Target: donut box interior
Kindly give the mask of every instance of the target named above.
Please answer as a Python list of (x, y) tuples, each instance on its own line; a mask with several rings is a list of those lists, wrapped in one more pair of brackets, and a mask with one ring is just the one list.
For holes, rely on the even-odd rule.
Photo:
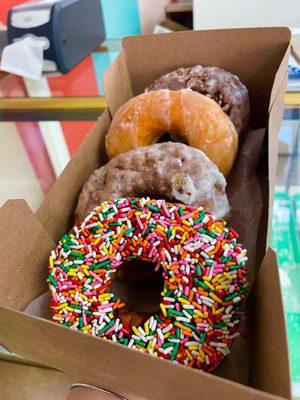
[[(285, 326), (276, 255), (272, 249), (267, 249), (270, 226), (277, 157), (277, 136), (283, 112), (290, 39), (290, 31), (285, 28), (260, 28), (252, 29), (201, 31), (132, 37), (124, 39), (123, 50), (104, 77), (104, 85), (108, 106), (52, 188), (36, 213), (32, 213), (24, 200), (9, 200), (0, 210), (1, 249), (0, 254), (1, 275), (0, 284), (0, 343), (8, 350), (71, 374), (78, 381), (110, 390), (129, 399), (189, 399), (194, 398), (209, 399), (213, 398), (232, 399), (263, 399), (290, 398), (289, 368)], [(29, 314), (24, 311), (28, 305), (48, 290), (46, 279), (49, 253), (56, 245), (62, 235), (71, 229), (76, 202), (83, 184), (93, 171), (107, 162), (105, 147), (105, 137), (112, 118), (118, 108), (133, 96), (143, 92), (145, 87), (155, 79), (168, 71), (198, 64), (219, 66), (238, 75), (249, 89), (251, 102), (251, 129), (264, 128), (265, 132), (262, 155), (259, 162), (258, 173), (263, 205), (257, 241), (256, 258), (256, 277), (247, 302), (249, 370), (243, 384), (237, 382), (238, 371), (228, 375), (218, 376), (182, 366), (132, 350), (120, 345), (66, 328), (49, 321), (41, 305)]]
[(44, 365), (25, 358), (14, 355), (4, 353), (0, 353), (0, 364), (1, 372), (0, 376), (1, 400), (38, 400), (42, 399), (47, 400), (53, 399), (58, 400), (67, 400), (71, 387), (74, 382), (74, 380), (71, 375), (65, 373), (48, 367)]

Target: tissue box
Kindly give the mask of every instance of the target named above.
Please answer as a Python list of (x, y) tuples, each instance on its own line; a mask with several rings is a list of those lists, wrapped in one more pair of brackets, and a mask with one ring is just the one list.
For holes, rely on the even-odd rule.
[[(174, 33), (127, 38), (123, 44), (124, 50), (105, 75), (104, 84), (108, 106), (90, 133), (51, 190), (35, 215), (31, 211), (24, 201), (8, 201), (0, 210), (0, 228), (2, 243), (0, 258), (2, 275), (0, 282), (0, 343), (10, 350), (70, 373), (79, 381), (107, 389), (130, 399), (189, 399), (199, 397), (203, 399), (276, 399), (273, 395), (290, 398), (289, 368), (285, 328), (276, 255), (271, 249), (266, 251), (267, 237), (270, 233), (271, 211), (276, 169), (277, 149), (277, 136), (283, 112), (285, 87), (287, 78), (287, 64), (290, 42), (290, 32), (284, 28), (224, 30)], [(83, 184), (92, 172), (107, 161), (105, 150), (105, 135), (111, 122), (111, 117), (122, 104), (134, 95), (142, 92), (147, 84), (164, 73), (181, 66), (200, 64), (220, 66), (239, 75), (250, 90), (253, 127), (267, 126), (266, 155), (259, 174), (263, 196), (263, 214), (260, 227), (258, 253), (258, 272), (249, 302), (249, 333), (250, 371), (246, 386), (238, 384), (228, 379), (187, 368), (131, 350), (125, 347), (60, 326), (44, 319), (25, 314), (23, 310), (35, 299), (47, 290), (46, 278), (49, 253), (61, 236), (71, 228), (74, 209)]]

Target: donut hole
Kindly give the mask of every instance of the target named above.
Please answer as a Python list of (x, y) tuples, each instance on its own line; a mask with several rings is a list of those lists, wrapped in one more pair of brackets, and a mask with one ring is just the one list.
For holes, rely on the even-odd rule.
[(166, 132), (159, 138), (158, 143), (169, 142), (177, 142), (185, 144), (187, 144), (187, 143), (179, 134), (175, 133)]
[(133, 260), (131, 261), (124, 261), (122, 265), (117, 270), (113, 277), (112, 292), (116, 294), (120, 297), (121, 301), (125, 303), (126, 311), (133, 313), (141, 313), (141, 320), (139, 325), (145, 322), (151, 314), (159, 313), (160, 311), (161, 293), (164, 286), (164, 282), (161, 271), (154, 271), (155, 264), (141, 260)]

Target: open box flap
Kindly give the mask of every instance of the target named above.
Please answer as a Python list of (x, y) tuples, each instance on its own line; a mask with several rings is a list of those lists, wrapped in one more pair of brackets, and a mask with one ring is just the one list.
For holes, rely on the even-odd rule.
[(60, 371), (55, 370), (30, 360), (13, 355), (0, 353), (0, 364), (1, 372), (0, 376), (1, 400), (66, 400), (70, 389), (70, 387), (74, 380), (71, 376)]
[(262, 390), (289, 398), (291, 397), (290, 378), (289, 362), (287, 340), (283, 307), (280, 284), (279, 271), (275, 252), (269, 248), (263, 261), (254, 286), (247, 303), (249, 309), (248, 316), (250, 337), (250, 384)]
[[(196, 398), (200, 395), (203, 400), (215, 398), (222, 393), (222, 400), (237, 398), (248, 399), (273, 399), (272, 395), (264, 393), (219, 377), (191, 369), (129, 349), (123, 346), (76, 331), (51, 322), (0, 306), (0, 342), (8, 349), (21, 355), (74, 375), (76, 380), (116, 392), (130, 399), (178, 399), (182, 400)], [(254, 333), (253, 356), (252, 382), (255, 387), (268, 390), (272, 393), (280, 394), (288, 398), (289, 392), (288, 359), (286, 352), (286, 337), (284, 331), (284, 321), (282, 315), (282, 305), (279, 293), (278, 271), (272, 251), (269, 250), (259, 273), (255, 293), (252, 299), (256, 311), (252, 317)], [(282, 350), (273, 352), (279, 345)]]
[(48, 257), (55, 244), (50, 237), (24, 200), (8, 200), (0, 209), (0, 217), (1, 221), (0, 228), (1, 245), (0, 256), (1, 275), (0, 284), (0, 304), (12, 308), (19, 310), (23, 310), (31, 301), (47, 290), (47, 282), (46, 282)]
[[(79, 194), (82, 189), (83, 184), (92, 173), (96, 169), (107, 162), (105, 150), (105, 137), (111, 120), (107, 108), (102, 114), (87, 137), (82, 143), (74, 156), (70, 161), (60, 176), (53, 185), (36, 213), (36, 215), (42, 224), (49, 233), (55, 242), (58, 242), (61, 236), (73, 226), (73, 214)], [(97, 151), (90, 152), (91, 147)]]
[[(115, 61), (105, 72), (103, 76), (103, 84), (106, 100), (109, 105), (109, 110), (112, 116), (115, 114), (120, 106), (132, 98), (133, 96), (131, 85), (126, 62), (126, 57), (123, 49)], [(118, 77), (118, 82), (114, 81), (116, 76)]]
[(200, 396), (204, 400), (209, 400), (222, 394), (222, 400), (230, 400), (234, 398), (251, 399), (272, 399), (276, 397), (230, 381), (199, 371), (192, 370), (161, 359), (152, 357), (111, 342), (99, 339), (55, 324), (51, 322), (0, 307), (0, 341), (8, 348), (25, 356), (70, 373), (74, 376), (76, 380), (113, 391), (133, 400), (138, 399), (169, 399), (188, 400)]

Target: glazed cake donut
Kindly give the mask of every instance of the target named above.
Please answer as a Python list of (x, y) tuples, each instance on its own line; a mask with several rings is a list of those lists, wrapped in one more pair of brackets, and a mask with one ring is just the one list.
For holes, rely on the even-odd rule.
[(149, 91), (165, 89), (176, 90), (187, 88), (194, 90), (216, 101), (230, 118), (235, 126), (236, 130), (240, 133), (246, 129), (249, 122), (250, 110), (248, 90), (241, 82), (237, 76), (220, 68), (211, 66), (205, 67), (199, 65), (189, 68), (180, 68), (165, 75), (157, 80), (144, 91)]
[(217, 218), (223, 218), (229, 211), (229, 205), (225, 190), (226, 186), (226, 181), (224, 177), (202, 151), (192, 148), (180, 143), (165, 142), (135, 149), (119, 155), (111, 160), (105, 165), (94, 172), (84, 185), (79, 198), (75, 216), (76, 220), (82, 220), (92, 209), (105, 200), (114, 200), (122, 197), (147, 195), (154, 197), (166, 198), (170, 200), (176, 200), (185, 204), (202, 207), (208, 210)]
[(138, 147), (150, 145), (158, 141), (167, 132), (180, 135), (187, 144), (203, 151), (225, 176), (229, 174), (237, 152), (238, 144), (238, 135), (230, 119), (214, 101), (190, 89), (178, 91), (161, 90), (142, 94), (130, 100), (119, 109), (115, 115), (106, 136), (106, 151), (110, 159), (122, 153)]
[[(51, 312), (54, 321), (65, 326), (119, 343), (131, 348), (176, 362), (188, 366), (212, 372), (229, 353), (234, 339), (238, 334), (238, 325), (244, 309), (242, 304), (247, 292), (246, 250), (239, 244), (237, 233), (226, 226), (225, 222), (216, 220), (202, 209), (148, 198), (124, 198), (115, 201), (103, 202), (91, 212), (83, 221), (78, 223), (69, 234), (63, 236), (58, 245), (49, 258), (49, 271), (48, 280), (51, 292)], [(130, 326), (119, 311), (127, 307), (115, 292), (112, 283), (112, 276), (126, 260), (142, 260), (153, 263), (155, 270), (161, 271), (164, 283), (160, 305), (160, 312), (150, 316), (142, 326)]]

